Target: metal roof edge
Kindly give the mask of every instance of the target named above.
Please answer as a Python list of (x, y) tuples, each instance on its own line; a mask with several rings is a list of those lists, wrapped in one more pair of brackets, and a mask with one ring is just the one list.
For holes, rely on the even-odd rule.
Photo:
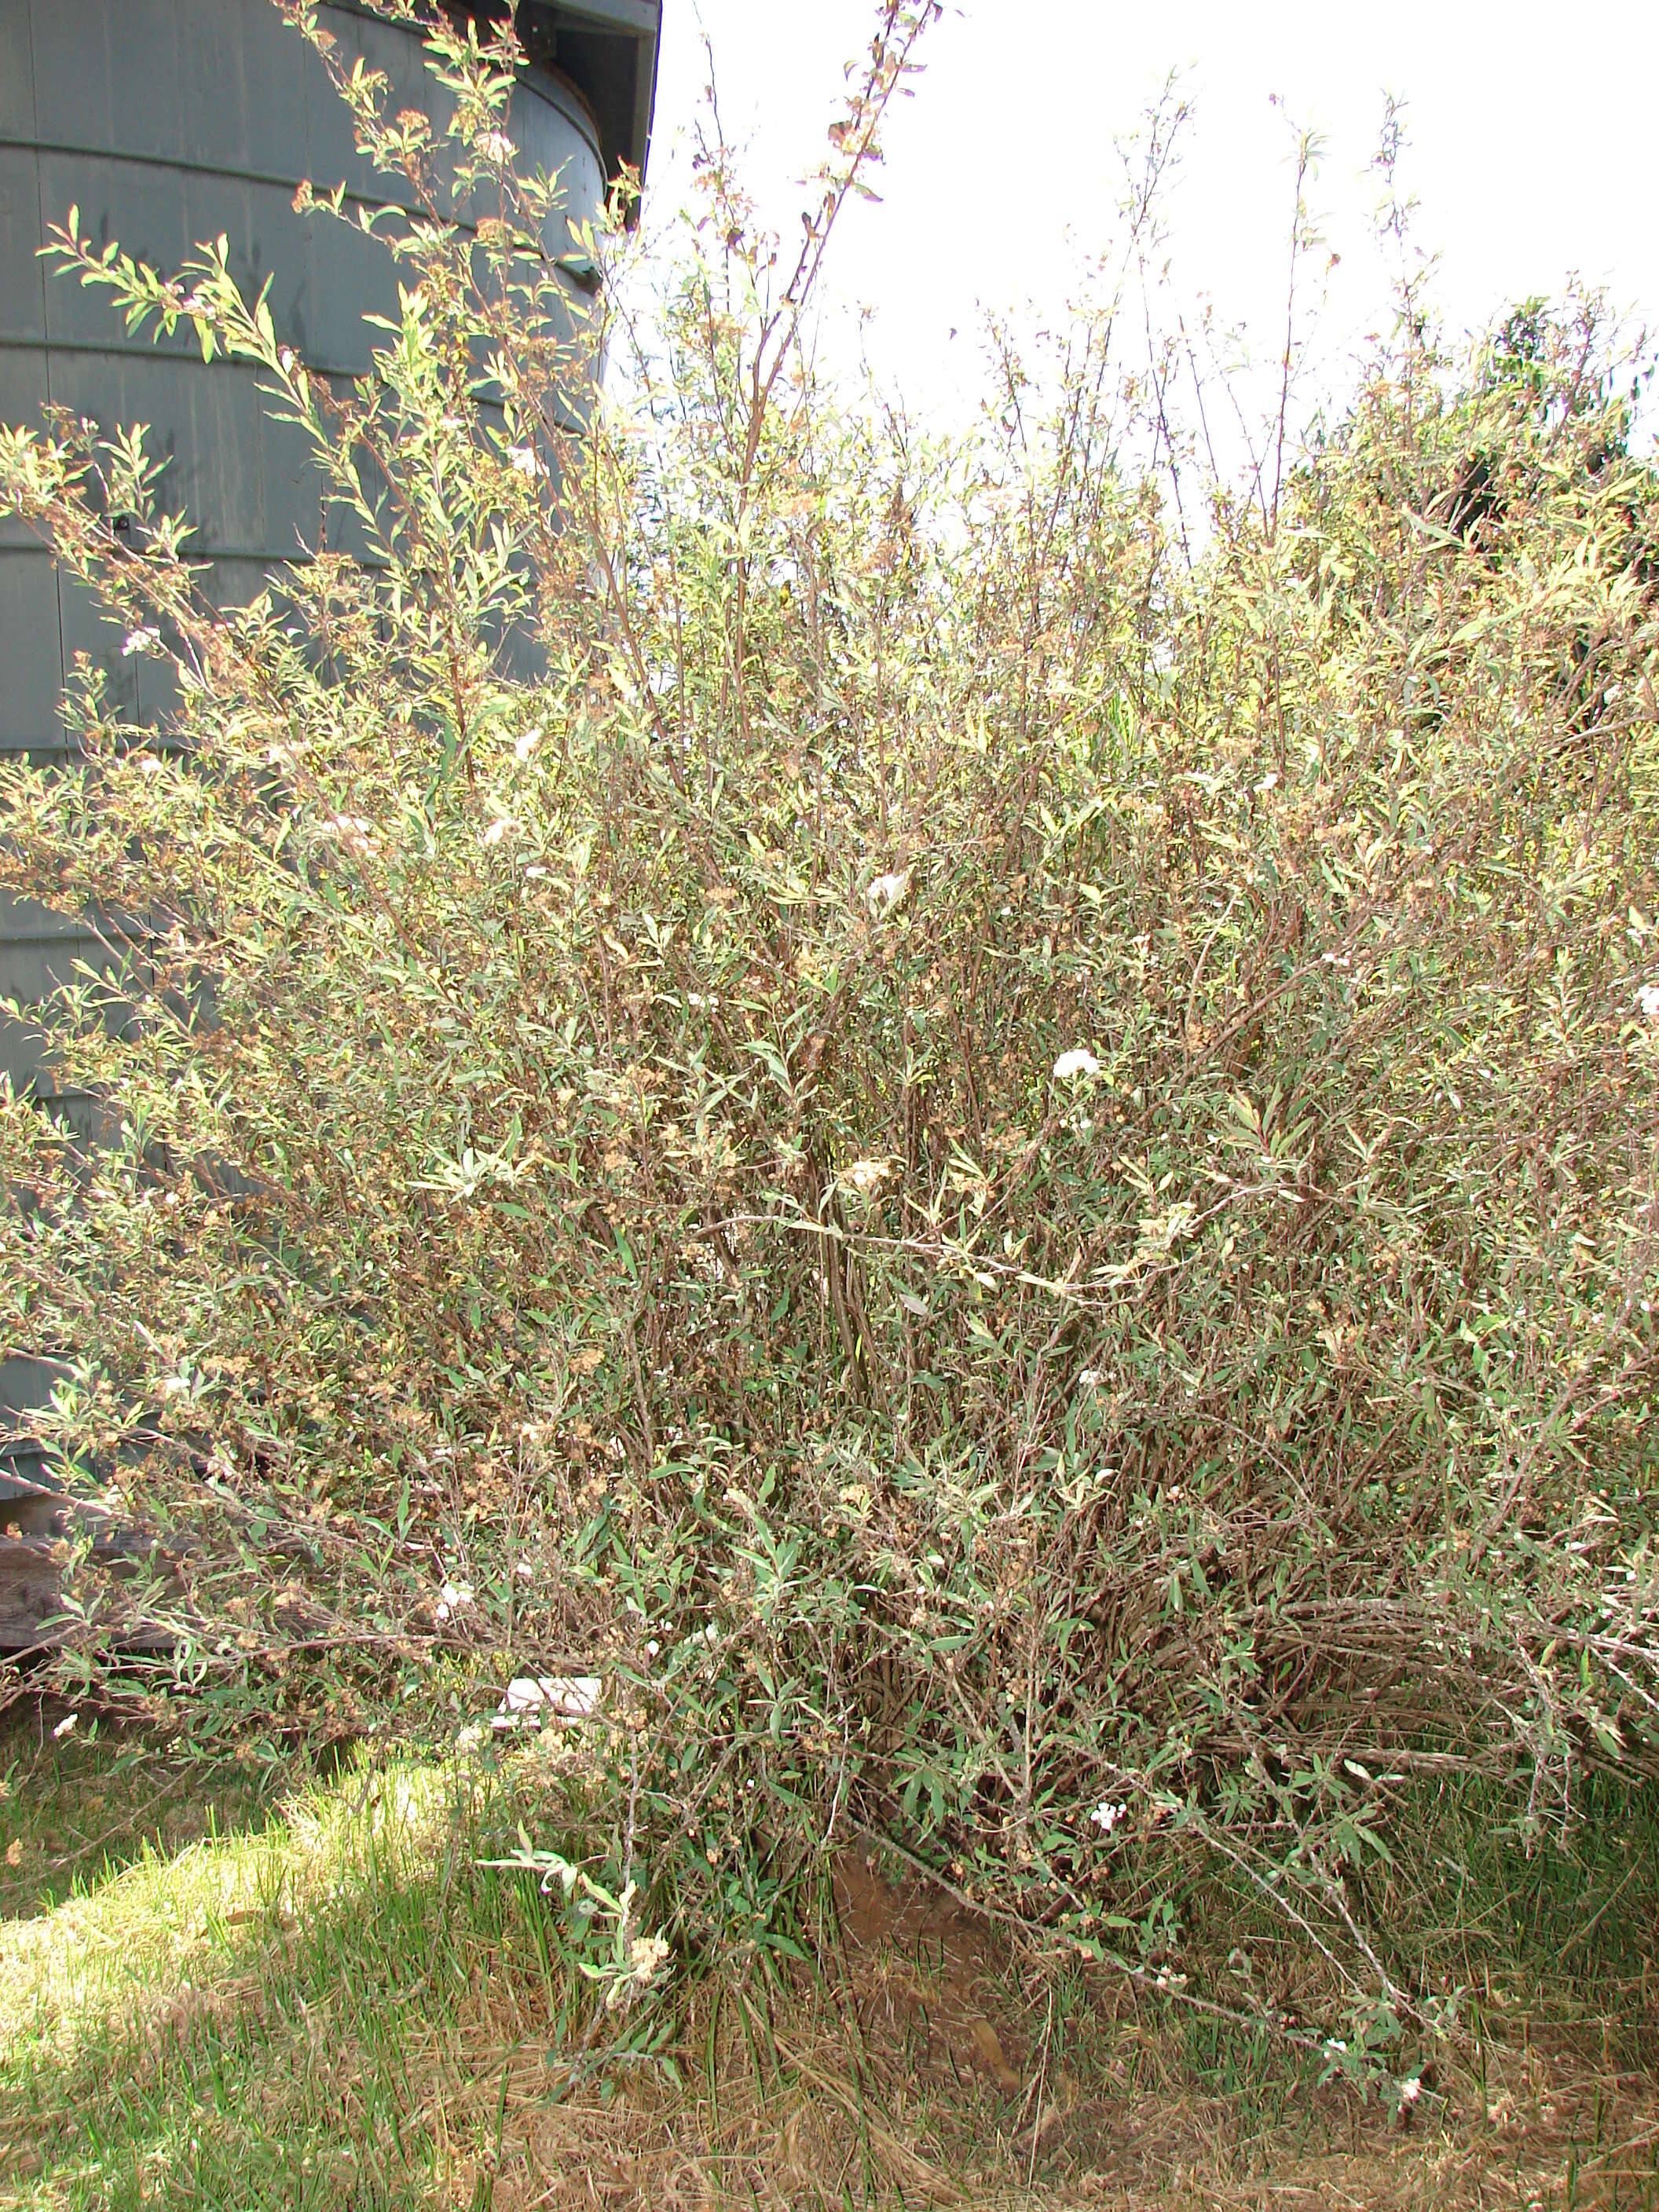
[(653, 129), (661, 41), (663, 0), (552, 0), (558, 17), (599, 31), (633, 37), (642, 52), (636, 85), (631, 142), (626, 157), (644, 179)]

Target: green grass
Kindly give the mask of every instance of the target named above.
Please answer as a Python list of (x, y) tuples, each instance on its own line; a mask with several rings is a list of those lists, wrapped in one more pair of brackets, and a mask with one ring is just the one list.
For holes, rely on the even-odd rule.
[(483, 1833), (472, 1794), (438, 1768), (403, 1765), (303, 1789), (256, 1826), (216, 1834), (212, 1801), (198, 1812), (209, 1832), (167, 1851), (146, 1838), (123, 1867), (74, 1881), (73, 1891), (4, 1929), (0, 1947), (0, 2175), (9, 2175), (15, 2206), (392, 2206), (444, 2199), (458, 2165), (486, 2148), (474, 2056), (501, 2051), (510, 2015), (550, 2043), (546, 2010), (532, 2023), (523, 2006), (542, 1977), (531, 1926), (536, 1893), (475, 1866)]
[(1659, 1785), (1626, 1785), (1603, 1770), (1578, 1779), (1571, 1821), (1548, 1820), (1528, 1843), (1517, 1832), (1512, 1807), (1498, 1807), (1490, 1791), (1474, 1781), (1449, 1782), (1416, 1808), (1407, 1831), (1417, 1840), (1415, 1886), (1401, 1872), (1376, 1886), (1384, 1924), (1396, 1928), (1400, 1970), (1414, 1977), (1459, 1984), (1504, 2007), (1535, 2007), (1564, 2019), (1587, 2010), (1606, 2011), (1633, 2027), (1641, 2020), (1643, 1991), (1659, 2000)]
[[(829, 1978), (766, 1987), (725, 1961), (676, 1984), (667, 2066), (610, 2063), (573, 2076), (574, 2053), (603, 2054), (613, 2027), (574, 1969), (568, 1917), (527, 1878), (486, 1865), (524, 1820), (542, 1841), (569, 1802), (545, 1759), (515, 1749), (499, 1769), (357, 1758), (329, 1778), (293, 1782), (236, 1765), (172, 1766), (132, 1732), (56, 1739), (35, 1714), (10, 1737), (0, 1838), (24, 1846), (0, 1917), (0, 2204), (9, 2212), (142, 2207), (574, 2209), (601, 2179), (614, 2202), (665, 2208), (744, 2204), (1278, 2203), (1286, 2186), (1379, 2206), (1515, 2201), (1545, 2205), (1659, 2207), (1653, 1951), (1659, 1830), (1650, 1792), (1596, 1800), (1568, 1849), (1540, 1843), (1529, 1856), (1468, 1783), (1425, 1797), (1418, 1887), (1392, 1870), (1401, 1965), (1438, 1973), (1451, 1945), (1475, 1995), (1464, 2045), (1443, 2056), (1413, 2135), (1261, 2034), (1152, 2002), (1076, 1966), (1044, 1970), (985, 1939), (980, 1995), (1021, 2081), (1014, 2091), (972, 2075), (973, 2020), (942, 2001), (919, 1954), (824, 1954)], [(1311, 1972), (1265, 1920), (1250, 1942), (1254, 1970), (1291, 1996)], [(1190, 1899), (1193, 1984), (1228, 1997), (1227, 1970), (1205, 1949), (1203, 1896)], [(1431, 1870), (1443, 1859), (1458, 1869), (1437, 1924)], [(1480, 2193), (1500, 2168), (1528, 2192), (1515, 2200)], [(1242, 1900), (1215, 1897), (1218, 1925), (1243, 1928)], [(821, 1943), (828, 1927), (804, 1908), (801, 1934)]]
[(0, 1917), (15, 1918), (49, 1911), (142, 1857), (146, 1849), (168, 1856), (198, 1839), (257, 1829), (292, 1780), (280, 1770), (232, 1759), (218, 1762), (168, 1757), (137, 1731), (80, 1719), (58, 1737), (70, 1710), (50, 1701), (23, 1698), (0, 1722)]
[[(1659, 1784), (1632, 1782), (1603, 1771), (1577, 1778), (1571, 1820), (1557, 1818), (1523, 1835), (1515, 1797), (1473, 1774), (1454, 1774), (1402, 1794), (1392, 1811), (1389, 1856), (1344, 1869), (1346, 1887), (1375, 1931), (1378, 1957), (1397, 1984), (1425, 1997), (1464, 1991), (1488, 2009), (1563, 2023), (1603, 2017), (1638, 2063), (1659, 2063)], [(1199, 1881), (1183, 1899), (1183, 1919), (1200, 1948), (1224, 1958), (1231, 1948), (1248, 1951), (1261, 1962), (1282, 1958), (1287, 1973), (1304, 1964), (1285, 1918), (1243, 1882)]]

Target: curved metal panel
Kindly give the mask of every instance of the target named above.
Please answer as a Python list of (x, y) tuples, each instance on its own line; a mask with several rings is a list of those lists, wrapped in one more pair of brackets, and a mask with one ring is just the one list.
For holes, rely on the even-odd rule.
[[(353, 146), (349, 118), (319, 62), (265, 0), (0, 0), (0, 418), (33, 422), (49, 400), (105, 424), (146, 422), (153, 452), (168, 458), (162, 503), (191, 516), (198, 550), (219, 562), (212, 588), (228, 600), (251, 596), (267, 571), (318, 539), (321, 487), (296, 434), (265, 419), (252, 370), (234, 363), (204, 364), (188, 332), (156, 345), (128, 337), (104, 298), (50, 274), (38, 251), (75, 204), (83, 234), (171, 269), (199, 241), (226, 235), (233, 273), (254, 293), (270, 275), (276, 329), (312, 367), (331, 377), (367, 373), (374, 335), (364, 315), (396, 310), (391, 258), (343, 222), (295, 214), (292, 198), (301, 180), (380, 203), (398, 198), (398, 179), (376, 176)], [(59, 708), (64, 675), (79, 649), (103, 665), (113, 696), (145, 720), (166, 710), (154, 671), (120, 653), (121, 638), (21, 527), (0, 524), (0, 753), (62, 754)], [(507, 126), (527, 164), (560, 174), (567, 202), (547, 242), (556, 256), (566, 250), (565, 220), (597, 215), (607, 185), (598, 128), (587, 101), (551, 70), (527, 73), (515, 91)], [(37, 906), (0, 896), (0, 994), (27, 1003), (70, 975), (75, 962), (107, 960), (91, 933)], [(389, 77), (392, 106), (443, 109), (416, 36), (341, 0), (325, 0), (321, 13), (348, 61), (358, 57)], [(61, 1095), (42, 1060), (39, 1032), (0, 1018), (0, 1070), (88, 1131), (99, 1118), (90, 1102)], [(5, 1416), (46, 1387), (33, 1362), (14, 1356), (0, 1370), (0, 1461), (6, 1457)]]
[[(337, 377), (366, 373), (374, 335), (363, 317), (396, 307), (391, 260), (356, 231), (325, 216), (297, 216), (291, 201), (302, 179), (374, 200), (397, 199), (398, 179), (375, 177), (351, 143), (349, 118), (315, 56), (289, 32), (267, 0), (0, 0), (0, 414), (28, 421), (47, 399), (104, 422), (145, 422), (154, 451), (169, 460), (162, 501), (191, 514), (201, 553), (276, 562), (318, 541), (318, 486), (295, 439), (265, 421), (251, 370), (232, 364), (203, 365), (188, 331), (157, 344), (127, 338), (101, 295), (50, 277), (36, 257), (50, 227), (78, 204), (83, 233), (164, 268), (176, 266), (197, 242), (225, 234), (233, 272), (252, 291), (272, 276), (271, 309), (279, 331), (313, 368)], [(567, 198), (548, 245), (562, 252), (564, 220), (597, 213), (605, 186), (593, 125), (580, 100), (551, 76), (521, 82), (507, 125), (528, 162), (560, 174)], [(0, 538), (9, 603), (31, 610), (26, 639), (5, 637), (8, 683), (0, 692), (0, 751), (57, 750), (56, 714), (42, 714), (54, 641), (37, 619), (46, 595), (21, 532)], [(393, 106), (433, 103), (435, 89), (412, 33), (337, 2), (323, 10), (344, 55), (386, 73)], [(117, 696), (132, 679), (112, 635), (97, 641)], [(56, 691), (72, 648), (60, 635)], [(60, 607), (58, 628), (88, 628)]]

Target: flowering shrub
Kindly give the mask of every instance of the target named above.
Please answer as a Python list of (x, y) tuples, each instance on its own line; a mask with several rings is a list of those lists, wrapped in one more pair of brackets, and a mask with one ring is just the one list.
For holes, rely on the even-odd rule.
[[(363, 143), (428, 195), (430, 217), (394, 234), (404, 301), (369, 386), (332, 392), (284, 351), (212, 253), (168, 276), (64, 237), (60, 261), (125, 308), (258, 365), (374, 562), (319, 548), (245, 610), (210, 605), (140, 437), (4, 432), (0, 505), (32, 520), (179, 687), (166, 733), (125, 726), (89, 678), (74, 705), (79, 765), (4, 769), (0, 884), (102, 920), (112, 960), (43, 1011), (64, 1067), (107, 1098), (118, 1142), (89, 1153), (27, 1099), (0, 1099), (6, 1333), (66, 1362), (49, 1428), (66, 1474), (158, 1534), (146, 1573), (71, 1569), (64, 1674), (153, 1703), (205, 1738), (264, 1727), (426, 1728), (489, 1711), (509, 1677), (593, 1684), (559, 1741), (613, 1791), (665, 1886), (651, 1924), (778, 1941), (777, 1890), (802, 1857), (877, 1826), (1034, 1932), (1164, 1961), (1182, 1869), (1220, 1869), (1316, 1933), (1358, 1996), (1410, 2013), (1377, 1926), (1402, 1805), (1423, 1773), (1480, 1770), (1524, 1829), (1568, 1820), (1589, 1768), (1652, 1776), (1659, 1753), (1653, 1415), (1659, 976), (1654, 478), (1630, 453), (1620, 360), (1591, 307), (1530, 320), (1459, 367), (1407, 314), (1343, 418), (1257, 497), (1173, 471), (1161, 379), (1119, 364), (1113, 297), (1080, 311), (1046, 372), (1006, 355), (979, 432), (951, 447), (816, 387), (799, 319), (838, 208), (863, 182), (929, 8), (888, 0), (787, 274), (716, 146), (702, 157), (702, 211), (641, 308), (643, 272), (614, 266), (583, 348), (605, 345), (613, 396), (580, 433), (562, 396), (589, 369), (552, 327), (537, 235), (549, 192), (500, 155), (505, 57), (437, 33), (459, 189), (490, 178), (502, 212), (473, 235), (448, 228), (428, 133), (345, 80)], [(616, 1990), (662, 1966), (634, 1945)]]

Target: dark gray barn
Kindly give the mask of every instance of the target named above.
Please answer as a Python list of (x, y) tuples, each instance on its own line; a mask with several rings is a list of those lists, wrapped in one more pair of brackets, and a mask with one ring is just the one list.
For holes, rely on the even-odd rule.
[[(158, 345), (126, 333), (104, 297), (57, 277), (37, 257), (50, 227), (78, 204), (82, 231), (171, 269), (199, 241), (228, 235), (233, 270), (254, 290), (274, 271), (270, 305), (278, 331), (310, 366), (333, 378), (366, 373), (373, 334), (362, 318), (396, 304), (387, 258), (340, 223), (296, 215), (291, 203), (301, 179), (383, 201), (395, 187), (355, 154), (347, 116), (319, 62), (265, 0), (0, 0), (0, 418), (27, 423), (48, 400), (106, 423), (143, 422), (169, 462), (163, 498), (188, 512), (226, 603), (253, 594), (266, 571), (318, 538), (317, 489), (293, 438), (263, 419), (252, 369), (221, 361), (206, 366), (188, 332)], [(596, 214), (623, 161), (644, 167), (652, 114), (662, 0), (464, 0), (450, 12), (496, 19), (511, 5), (528, 57), (508, 125), (526, 162), (561, 172), (573, 217)], [(106, 668), (113, 694), (142, 717), (164, 709), (150, 663), (121, 655), (121, 640), (20, 526), (0, 523), (0, 753), (50, 756), (64, 749), (58, 711), (65, 670), (82, 649)], [(0, 1344), (0, 1534), (40, 1517), (27, 1413), (50, 1386), (53, 1346)], [(70, 976), (96, 943), (77, 922), (0, 895), (0, 997), (36, 1000)], [(393, 108), (433, 102), (418, 37), (346, 0), (325, 0), (320, 14), (349, 58), (358, 53), (392, 79)], [(89, 1102), (59, 1094), (29, 1025), (0, 1019), (0, 1072), (85, 1128)]]

